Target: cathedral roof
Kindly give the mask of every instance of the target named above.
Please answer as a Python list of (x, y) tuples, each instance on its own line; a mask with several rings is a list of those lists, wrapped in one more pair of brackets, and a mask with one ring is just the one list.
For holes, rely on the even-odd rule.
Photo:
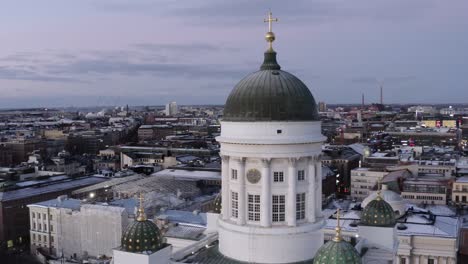
[(383, 199), (381, 197), (379, 193), (377, 198), (368, 203), (364, 209), (361, 215), (361, 224), (369, 226), (383, 226), (381, 227), (390, 226), (394, 226), (396, 223), (396, 217), (393, 209), (391, 205)]
[(318, 112), (315, 100), (310, 91), (304, 83), (294, 75), (282, 70), (276, 59), (277, 54), (272, 47), (272, 43), (275, 39), (275, 35), (271, 30), (271, 23), (270, 30), (266, 35), (266, 39), (269, 43), (270, 47), (264, 54), (264, 61), (259, 71), (252, 73), (244, 78), (234, 87), (227, 100), (225, 106), (223, 120), (236, 122), (269, 121), (315, 121), (319, 119)]
[(406, 208), (406, 203), (405, 201), (399, 194), (388, 189), (387, 185), (382, 185), (382, 189), (379, 193), (379, 191), (372, 192), (369, 196), (365, 198), (361, 204), (362, 207), (364, 208), (372, 201), (378, 198), (379, 194), (380, 196), (381, 198), (389, 204), (393, 209), (397, 218), (405, 214)]
[(346, 241), (342, 239), (341, 235), (340, 216), (340, 211), (338, 208), (337, 215), (337, 225), (335, 229), (336, 233), (335, 237), (331, 240), (324, 244), (317, 252), (314, 258), (314, 264), (361, 264), (362, 260), (360, 255), (358, 251), (352, 245)]
[(343, 240), (337, 242), (332, 240), (324, 244), (317, 252), (314, 259), (314, 264), (358, 264), (362, 263), (361, 258), (357, 250), (349, 243)]
[(155, 252), (164, 247), (164, 241), (160, 231), (156, 224), (146, 218), (143, 206), (143, 198), (140, 194), (140, 207), (138, 211), (138, 217), (133, 223), (128, 226), (121, 239), (121, 245), (122, 249), (128, 252), (142, 252), (146, 251)]
[(141, 252), (148, 251), (155, 252), (164, 247), (164, 243), (160, 232), (157, 226), (152, 222), (148, 220), (142, 221), (137, 220), (129, 226), (122, 237), (121, 241), (122, 249), (128, 252)]

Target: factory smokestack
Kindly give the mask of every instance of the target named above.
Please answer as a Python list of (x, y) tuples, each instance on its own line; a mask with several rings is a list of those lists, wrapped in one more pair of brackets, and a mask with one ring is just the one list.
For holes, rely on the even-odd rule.
[(383, 105), (383, 86), (384, 85), (380, 84), (380, 104)]

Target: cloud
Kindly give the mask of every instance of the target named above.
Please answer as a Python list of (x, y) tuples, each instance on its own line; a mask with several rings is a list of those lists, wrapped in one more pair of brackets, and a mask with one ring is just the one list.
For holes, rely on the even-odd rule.
[(114, 75), (135, 76), (145, 75), (162, 78), (185, 78), (190, 80), (199, 79), (225, 79), (240, 78), (247, 70), (235, 65), (228, 65), (211, 63), (203, 59), (208, 53), (219, 54), (222, 49), (224, 54), (238, 51), (236, 49), (224, 46), (204, 43), (180, 44), (161, 43), (137, 43), (125, 49), (113, 50), (88, 50), (72, 52), (48, 50), (34, 53), (20, 52), (6, 56), (0, 60), (0, 79), (57, 82), (91, 82), (108, 78)]
[(144, 74), (148, 74), (161, 77), (182, 77), (199, 79), (202, 78), (223, 78), (221, 77), (237, 78), (242, 71), (237, 69), (225, 67), (224, 65), (202, 64), (180, 64), (158, 63), (138, 63), (120, 60), (91, 59), (93, 60), (79, 60), (59, 65), (51, 65), (46, 68), (47, 72), (55, 74), (75, 74), (79, 75), (92, 74), (105, 75), (114, 74), (131, 76), (135, 76)]
[(0, 79), (9, 80), (23, 80), (30, 81), (53, 82), (63, 82), (84, 83), (88, 83), (87, 81), (69, 77), (60, 77), (41, 74), (33, 71), (17, 68), (13, 68), (2, 66), (0, 66)]
[(292, 1), (276, 0), (242, 0), (230, 1), (208, 0), (177, 1), (165, 0), (120, 1), (115, 0), (93, 2), (96, 7), (105, 12), (130, 13), (155, 17), (170, 17), (177, 16), (182, 20), (197, 25), (209, 24), (214, 25), (227, 25), (231, 26), (248, 24), (252, 25), (253, 21), (262, 22), (261, 15), (266, 15), (268, 10), (272, 10), (274, 14), (279, 15), (281, 20), (286, 20), (290, 23), (296, 21), (300, 23), (319, 24), (328, 22), (356, 20), (384, 20), (389, 21), (414, 20), (422, 17), (430, 10), (434, 10), (438, 0), (414, 0), (410, 1), (404, 0), (380, 1), (318, 0), (296, 0)]
[(378, 83), (387, 84), (399, 84), (415, 80), (417, 79), (416, 76), (410, 75), (406, 75), (402, 76), (393, 76), (381, 78), (371, 77), (365, 77), (367, 76), (362, 77), (358, 77), (351, 79), (351, 82), (355, 83), (366, 84), (380, 84)]

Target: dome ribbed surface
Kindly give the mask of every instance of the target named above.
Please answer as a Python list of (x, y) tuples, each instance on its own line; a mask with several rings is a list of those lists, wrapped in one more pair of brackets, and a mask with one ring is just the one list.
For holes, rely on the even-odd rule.
[(361, 258), (357, 250), (349, 243), (343, 240), (338, 242), (331, 240), (322, 246), (317, 252), (314, 258), (314, 264), (361, 264), (362, 262)]
[(230, 94), (225, 104), (223, 121), (245, 121), (249, 122), (254, 121), (315, 121), (319, 119), (316, 103), (314, 98), (307, 86), (299, 79), (290, 73), (280, 70), (281, 68), (276, 61), (276, 53), (268, 50), (265, 54), (265, 59), (260, 71), (255, 72), (242, 79), (235, 87)]
[(137, 252), (150, 251), (155, 252), (160, 249), (164, 246), (163, 239), (158, 227), (152, 222), (148, 220), (143, 221), (136, 221), (131, 224), (124, 233), (122, 237), (121, 244), (123, 249), (128, 252)]
[(361, 224), (369, 226), (379, 226), (383, 227), (390, 226), (394, 226), (396, 223), (396, 218), (395, 214), (391, 205), (381, 198), (377, 198), (368, 203), (364, 209), (361, 215)]

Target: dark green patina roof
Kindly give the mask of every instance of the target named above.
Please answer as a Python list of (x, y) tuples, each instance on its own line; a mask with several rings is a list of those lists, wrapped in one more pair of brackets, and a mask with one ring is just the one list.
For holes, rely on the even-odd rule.
[(362, 212), (361, 217), (361, 225), (386, 227), (387, 226), (394, 226), (396, 223), (396, 219), (395, 214), (391, 205), (384, 200), (379, 196), (370, 202), (369, 202)]
[(362, 262), (361, 258), (357, 250), (349, 243), (343, 240), (338, 241), (332, 240), (322, 246), (317, 252), (314, 259), (314, 264), (361, 264)]
[(150, 251), (155, 252), (163, 247), (164, 247), (163, 239), (158, 227), (152, 222), (148, 220), (140, 221), (137, 220), (131, 224), (124, 233), (121, 240), (122, 249), (128, 252), (137, 252)]
[(319, 119), (316, 103), (314, 98), (307, 86), (299, 79), (288, 72), (282, 71), (276, 60), (276, 52), (269, 50), (265, 54), (265, 59), (259, 71), (252, 73), (240, 81), (231, 92), (227, 100), (225, 105), (223, 121), (245, 121), (249, 122), (254, 121), (314, 121)]
[[(215, 245), (207, 249), (205, 248), (198, 252), (189, 259), (183, 261), (185, 263), (208, 264), (248, 264), (252, 262), (243, 262), (231, 259), (221, 254), (218, 249), (218, 245), (216, 243)], [(313, 264), (313, 263), (312, 259), (308, 261), (293, 263), (289, 263), (292, 264)]]

